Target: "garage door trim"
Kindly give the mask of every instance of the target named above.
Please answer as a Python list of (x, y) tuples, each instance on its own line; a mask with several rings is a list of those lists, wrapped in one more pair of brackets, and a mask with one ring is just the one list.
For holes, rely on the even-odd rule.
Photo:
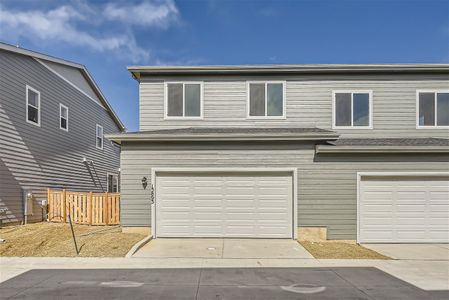
[(357, 243), (361, 243), (360, 236), (360, 216), (361, 218), (360, 209), (360, 201), (361, 195), (360, 186), (362, 177), (380, 177), (378, 178), (385, 177), (395, 177), (399, 176), (406, 177), (410, 176), (411, 177), (415, 177), (419, 176), (424, 177), (430, 177), (449, 176), (449, 172), (357, 172), (357, 205), (356, 209), (357, 217)]
[(160, 173), (211, 173), (232, 172), (239, 173), (258, 172), (266, 174), (281, 172), (291, 173), (292, 177), (293, 189), (292, 201), (293, 209), (293, 223), (292, 225), (293, 239), (297, 239), (297, 226), (298, 222), (297, 215), (298, 206), (297, 191), (298, 187), (297, 174), (297, 169), (295, 168), (222, 168), (210, 168), (207, 167), (203, 168), (151, 168), (151, 187), (153, 190), (155, 201), (152, 201), (151, 206), (151, 215), (152, 237), (157, 239), (156, 216), (156, 203), (157, 195), (156, 186), (157, 174)]

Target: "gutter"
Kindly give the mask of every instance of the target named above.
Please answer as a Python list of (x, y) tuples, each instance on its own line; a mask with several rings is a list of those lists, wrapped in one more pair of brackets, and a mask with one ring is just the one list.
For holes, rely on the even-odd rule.
[(205, 136), (191, 135), (150, 135), (115, 135), (105, 135), (106, 138), (119, 144), (123, 141), (131, 141), (135, 142), (140, 141), (156, 142), (167, 141), (310, 141), (333, 140), (338, 139), (339, 135), (332, 134), (326, 135), (327, 134), (315, 135), (287, 136), (279, 135), (262, 135), (258, 136), (238, 135), (230, 135), (226, 136), (210, 135)]
[(136, 80), (140, 79), (141, 74), (150, 75), (193, 75), (197, 74), (206, 75), (227, 75), (232, 74), (236, 75), (255, 74), (299, 74), (334, 73), (345, 73), (343, 74), (357, 73), (423, 73), (427, 72), (448, 74), (449, 70), (449, 64), (309, 64), (307, 65), (242, 65), (208, 66), (129, 66), (128, 69)]
[(324, 153), (338, 153), (342, 154), (347, 153), (449, 153), (449, 147), (445, 146), (338, 146), (320, 145), (315, 146), (315, 154)]

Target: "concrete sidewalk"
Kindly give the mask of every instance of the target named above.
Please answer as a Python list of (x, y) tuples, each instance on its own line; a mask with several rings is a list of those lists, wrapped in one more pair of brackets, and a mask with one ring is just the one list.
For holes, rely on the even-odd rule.
[(449, 244), (363, 244), (363, 246), (384, 255), (394, 259), (407, 260), (440, 260), (449, 261)]
[(449, 261), (427, 261), (405, 260), (328, 260), (306, 259), (233, 259), (211, 258), (14, 258), (0, 257), (0, 278), (1, 282), (33, 269), (147, 269), (156, 268), (160, 269), (175, 268), (237, 268), (282, 267), (286, 268), (295, 267), (313, 268), (326, 267), (375, 267), (389, 274), (425, 290), (449, 290)]

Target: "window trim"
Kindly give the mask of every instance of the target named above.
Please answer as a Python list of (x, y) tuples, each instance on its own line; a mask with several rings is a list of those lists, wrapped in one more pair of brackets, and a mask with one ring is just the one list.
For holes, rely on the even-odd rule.
[[(416, 91), (416, 129), (449, 129), (449, 125), (437, 125), (437, 94), (440, 93), (449, 93), (449, 90), (445, 89), (419, 89), (417, 90)], [(434, 109), (435, 122), (434, 124), (436, 125), (420, 125), (419, 122), (419, 94), (421, 93), (433, 93), (435, 94), (434, 99), (435, 108)]]
[[(258, 80), (256, 81), (246, 81), (247, 104), (246, 107), (247, 112), (246, 113), (246, 119), (259, 120), (286, 120), (286, 105), (287, 101), (286, 94), (286, 81), (278, 80)], [(282, 84), (283, 97), (283, 101), (282, 116), (267, 116), (267, 84), (278, 84)], [(265, 116), (250, 116), (250, 84), (260, 84), (265, 83)]]
[[(204, 81), (165, 81), (164, 84), (164, 120), (202, 120), (203, 118), (204, 95)], [(185, 84), (200, 84), (200, 116), (185, 116)], [(183, 116), (168, 116), (168, 84), (182, 84), (183, 88), (182, 94), (183, 100)]]
[[(96, 128), (95, 141), (95, 145), (97, 149), (103, 150), (104, 144), (104, 131), (102, 126), (98, 124), (96, 124)], [(102, 132), (101, 141), (102, 139), (101, 147), (98, 147), (97, 140), (98, 136), (99, 137), (97, 133), (99, 131), (97, 130), (100, 126)]]
[[(69, 130), (69, 108), (61, 103), (59, 105), (59, 126), (61, 130), (68, 132)], [(67, 112), (67, 118), (65, 118), (63, 119), (66, 119), (66, 124), (67, 128), (63, 128), (61, 125), (61, 120), (63, 117), (62, 114), (62, 108), (65, 108)]]
[[(40, 92), (37, 90), (28, 85), (26, 85), (26, 122), (34, 125), (40, 127), (41, 125), (41, 101)], [(32, 107), (37, 108), (38, 112), (38, 121), (37, 123), (29, 120), (28, 117), (28, 106), (32, 106)], [(38, 95), (38, 107), (33, 106), (34, 105), (29, 104), (28, 94), (28, 90), (30, 90), (34, 92)]]
[[(332, 90), (332, 129), (344, 129), (367, 130), (373, 129), (373, 90)], [(357, 94), (360, 93), (369, 94), (369, 124), (366, 126), (353, 126), (353, 94)], [(351, 93), (351, 126), (336, 126), (336, 93)]]
[(106, 180), (107, 182), (107, 189), (106, 189), (109, 193), (109, 178), (110, 175), (114, 177), (114, 175), (117, 179), (117, 191), (115, 192), (110, 192), (111, 193), (118, 193), (120, 192), (119, 181), (119, 177), (118, 173), (107, 172)]

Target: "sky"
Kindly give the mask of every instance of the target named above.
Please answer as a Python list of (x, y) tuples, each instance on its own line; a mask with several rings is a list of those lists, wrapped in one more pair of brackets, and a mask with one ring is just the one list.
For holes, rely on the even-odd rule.
[(178, 0), (155, 0), (97, 1), (77, 0), (70, 1), (52, 0), (0, 0), (0, 41), (80, 63), (86, 66), (129, 131), (138, 131), (138, 84), (131, 76), (126, 67), (132, 65), (198, 65), (356, 63), (449, 63), (449, 0), (324, 0), (286, 1)]

